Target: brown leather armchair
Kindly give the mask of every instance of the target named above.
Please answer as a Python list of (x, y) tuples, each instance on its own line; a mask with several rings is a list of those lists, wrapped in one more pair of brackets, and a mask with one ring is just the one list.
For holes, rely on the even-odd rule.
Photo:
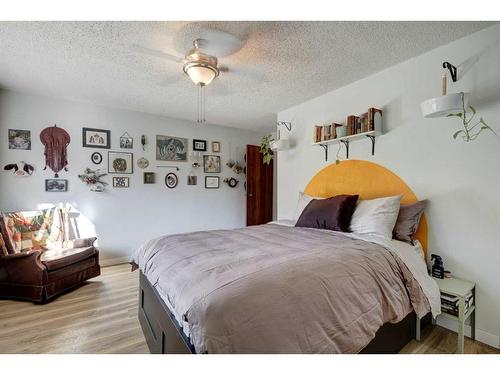
[[(47, 302), (59, 294), (75, 287), (89, 279), (100, 275), (99, 252), (93, 245), (96, 237), (86, 239), (79, 239), (67, 242), (65, 248), (44, 250), (33, 250), (18, 252), (13, 252), (6, 248), (0, 252), (0, 298), (25, 299), (41, 303)], [(7, 232), (3, 227), (1, 229), (5, 239)], [(0, 219), (0, 226), (5, 226), (4, 221)]]

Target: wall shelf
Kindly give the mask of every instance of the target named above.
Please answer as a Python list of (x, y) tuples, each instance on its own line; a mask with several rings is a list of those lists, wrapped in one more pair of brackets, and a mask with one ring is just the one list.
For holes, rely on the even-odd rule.
[(324, 149), (325, 153), (325, 161), (328, 161), (328, 149), (329, 145), (333, 144), (337, 144), (340, 142), (346, 146), (346, 159), (349, 159), (349, 148), (350, 142), (361, 139), (366, 138), (370, 138), (372, 145), (372, 156), (375, 152), (375, 140), (376, 136), (380, 134), (378, 131), (374, 130), (373, 131), (365, 132), (333, 139), (323, 141), (319, 142), (313, 143), (314, 146), (320, 146)]

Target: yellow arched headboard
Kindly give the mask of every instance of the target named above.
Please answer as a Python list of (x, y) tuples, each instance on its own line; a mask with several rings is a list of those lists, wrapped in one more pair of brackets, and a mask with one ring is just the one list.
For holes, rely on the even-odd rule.
[[(305, 193), (312, 196), (325, 197), (329, 197), (340, 194), (358, 194), (360, 199), (370, 199), (403, 194), (401, 204), (411, 204), (417, 202), (417, 197), (401, 178), (389, 170), (377, 164), (368, 161), (358, 160), (347, 160), (337, 164), (332, 164), (324, 168), (315, 175), (308, 184), (305, 189)], [(425, 215), (423, 215), (417, 232), (414, 238), (419, 240), (422, 245), (427, 259), (427, 226)]]

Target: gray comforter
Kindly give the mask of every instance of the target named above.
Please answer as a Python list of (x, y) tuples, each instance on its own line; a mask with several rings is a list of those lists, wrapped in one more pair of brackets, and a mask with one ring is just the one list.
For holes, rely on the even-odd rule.
[(150, 241), (142, 246), (132, 258), (184, 325), (198, 353), (356, 353), (370, 342), (379, 328), (386, 322), (398, 322), (414, 309), (420, 316), (429, 310), (429, 303), (418, 283), (398, 256), (377, 244), (350, 238), (338, 232), (304, 228), (297, 228), (269, 224), (233, 230), (218, 230), (165, 236)]

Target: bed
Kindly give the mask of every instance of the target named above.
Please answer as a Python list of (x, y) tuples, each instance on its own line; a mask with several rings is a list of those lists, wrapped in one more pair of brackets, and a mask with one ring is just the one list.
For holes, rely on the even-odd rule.
[[(320, 229), (294, 227), (292, 222), (277, 222), (239, 229), (198, 232), (160, 237), (146, 242), (132, 257), (131, 261), (140, 271), (139, 319), (151, 353), (355, 353), (364, 352), (387, 353), (397, 352), (415, 336), (416, 317), (420, 318), (430, 313), (437, 315), (439, 308), (439, 292), (433, 280), (427, 275), (425, 262), (426, 236), (426, 223), (424, 218), (417, 234), (417, 247), (398, 241)], [(365, 199), (401, 194), (408, 203), (416, 201), (416, 197), (401, 179), (373, 162), (347, 161), (324, 169), (311, 180), (305, 190), (308, 194), (328, 197), (336, 194), (356, 192)]]

